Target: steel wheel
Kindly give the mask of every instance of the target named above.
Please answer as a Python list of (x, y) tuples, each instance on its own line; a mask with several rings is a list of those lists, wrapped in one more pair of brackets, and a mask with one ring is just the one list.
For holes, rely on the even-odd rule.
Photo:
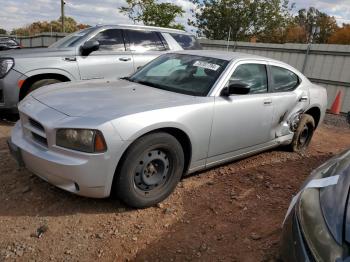
[(164, 151), (160, 150), (152, 150), (143, 155), (138, 164), (135, 171), (134, 178), (136, 188), (142, 191), (146, 194), (153, 189), (162, 187), (166, 183), (169, 178), (170, 174), (169, 169), (169, 157)]
[(307, 114), (303, 114), (301, 118), (298, 125), (296, 132), (295, 132), (291, 146), (293, 151), (296, 152), (302, 151), (306, 149), (311, 141), (315, 128), (315, 124), (314, 120), (312, 116)]
[(131, 206), (140, 208), (148, 207), (160, 202), (170, 195), (181, 178), (184, 168), (184, 153), (181, 145), (175, 137), (167, 133), (160, 132), (146, 135), (138, 139), (132, 144), (123, 157), (121, 165), (114, 182), (114, 191), (122, 201)]
[(299, 137), (299, 147), (303, 147), (307, 144), (310, 139), (310, 135), (309, 128), (307, 124), (305, 124)]

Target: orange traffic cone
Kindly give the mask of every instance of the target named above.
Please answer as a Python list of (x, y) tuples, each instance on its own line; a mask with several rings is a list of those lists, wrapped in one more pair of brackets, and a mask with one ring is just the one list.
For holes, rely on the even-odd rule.
[(340, 91), (338, 91), (337, 95), (334, 101), (330, 110), (330, 113), (338, 115), (340, 113), (341, 107), (341, 98), (342, 92)]

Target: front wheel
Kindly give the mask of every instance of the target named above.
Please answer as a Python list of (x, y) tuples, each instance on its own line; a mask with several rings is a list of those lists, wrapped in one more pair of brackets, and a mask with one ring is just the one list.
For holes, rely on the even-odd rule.
[(137, 208), (142, 208), (152, 206), (162, 201), (170, 195), (173, 191), (181, 178), (184, 168), (184, 154), (181, 145), (176, 138), (169, 134), (165, 133), (153, 133), (142, 137), (138, 140), (127, 150), (126, 154), (123, 158), (123, 161), (116, 178), (114, 185), (115, 192), (120, 199), (128, 205)]
[(28, 94), (41, 87), (49, 85), (58, 83), (63, 82), (57, 79), (43, 79), (38, 81), (37, 81), (32, 84), (29, 89), (27, 93)]
[(291, 144), (291, 148), (293, 152), (300, 152), (305, 150), (308, 146), (311, 141), (313, 135), (315, 130), (315, 124), (314, 120), (312, 116), (307, 114), (303, 114), (300, 120), (296, 131), (294, 135), (293, 140)]

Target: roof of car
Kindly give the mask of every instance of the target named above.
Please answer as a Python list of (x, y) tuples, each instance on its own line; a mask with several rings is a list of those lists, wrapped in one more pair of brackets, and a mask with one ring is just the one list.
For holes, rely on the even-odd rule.
[(176, 33), (187, 34), (191, 34), (187, 32), (186, 31), (177, 29), (160, 27), (152, 26), (139, 25), (131, 24), (116, 24), (114, 25), (98, 25), (98, 27), (116, 27), (124, 29), (136, 29), (151, 30), (168, 33)]
[(177, 53), (193, 55), (194, 55), (210, 57), (218, 59), (225, 60), (229, 61), (239, 59), (253, 59), (269, 61), (277, 61), (272, 59), (260, 56), (249, 54), (237, 52), (228, 51), (208, 50), (186, 50), (182, 51), (175, 52)]

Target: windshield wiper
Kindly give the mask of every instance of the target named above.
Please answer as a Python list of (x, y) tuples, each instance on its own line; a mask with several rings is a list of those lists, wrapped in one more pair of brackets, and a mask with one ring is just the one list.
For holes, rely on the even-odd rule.
[(133, 82), (130, 78), (131, 77), (122, 77), (118, 79), (125, 80)]
[(144, 85), (156, 88), (163, 89), (165, 88), (161, 85), (156, 84), (151, 82), (146, 81), (142, 81), (142, 80), (140, 81), (134, 81), (134, 82)]

